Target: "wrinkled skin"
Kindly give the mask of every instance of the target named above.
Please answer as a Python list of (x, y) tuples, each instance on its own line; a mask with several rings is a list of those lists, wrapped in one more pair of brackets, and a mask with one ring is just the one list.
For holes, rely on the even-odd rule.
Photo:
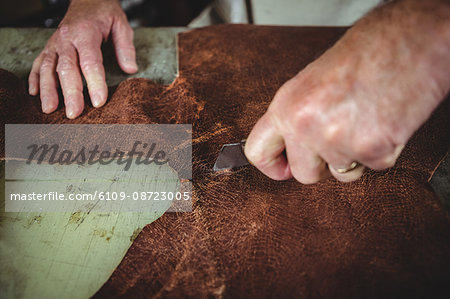
[(57, 88), (59, 83), (63, 93), (67, 118), (75, 118), (81, 114), (84, 107), (82, 79), (80, 69), (86, 80), (91, 100), (94, 107), (100, 107), (105, 104), (107, 97), (107, 88), (101, 50), (101, 44), (111, 35), (114, 45), (117, 59), (121, 69), (127, 73), (135, 73), (137, 69), (133, 39), (133, 32), (117, 0), (73, 0), (65, 16), (57, 30), (51, 37), (44, 49), (34, 61), (29, 78), (29, 94), (34, 95), (40, 94), (43, 113), (50, 113), (56, 110), (59, 102)]
[[(345, 182), (356, 180), (362, 175), (365, 166), (377, 170), (389, 168), (393, 165), (410, 137), (426, 120), (448, 92), (450, 87), (450, 14), (449, 1), (419, 1), (411, 0), (394, 2), (376, 9), (362, 19), (351, 29), (329, 50), (286, 83), (279, 89), (267, 111), (254, 127), (246, 142), (245, 152), (250, 162), (270, 178), (281, 180), (293, 177), (304, 184), (315, 183), (331, 174), (339, 180)], [(360, 165), (347, 173), (337, 173), (337, 169), (347, 168), (356, 160)]]

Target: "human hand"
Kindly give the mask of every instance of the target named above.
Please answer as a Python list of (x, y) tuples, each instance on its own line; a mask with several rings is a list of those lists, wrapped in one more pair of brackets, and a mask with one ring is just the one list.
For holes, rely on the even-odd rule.
[(331, 174), (340, 181), (346, 182), (356, 180), (363, 174), (363, 166), (350, 169), (354, 161), (378, 171), (393, 166), (401, 151), (411, 136), (429, 116), (448, 92), (450, 87), (450, 25), (450, 7), (442, 1), (416, 1), (412, 0), (388, 4), (376, 10), (360, 21), (341, 38), (334, 46), (279, 89), (267, 111), (256, 124), (247, 139), (245, 153), (250, 162), (272, 179), (283, 180), (293, 177), (302, 183), (314, 183)]
[(80, 115), (84, 109), (83, 88), (80, 67), (86, 81), (93, 107), (100, 107), (105, 104), (107, 97), (107, 88), (101, 50), (101, 45), (111, 34), (118, 63), (122, 70), (130, 74), (137, 72), (137, 67), (133, 42), (133, 31), (129, 25), (125, 14), (116, 0), (72, 0), (68, 10), (55, 33), (51, 36), (44, 49), (34, 61), (29, 77), (29, 95), (36, 95), (40, 92), (42, 111), (47, 114), (55, 111), (58, 105), (58, 98), (57, 87), (59, 83), (63, 93), (67, 117), (73, 119)]

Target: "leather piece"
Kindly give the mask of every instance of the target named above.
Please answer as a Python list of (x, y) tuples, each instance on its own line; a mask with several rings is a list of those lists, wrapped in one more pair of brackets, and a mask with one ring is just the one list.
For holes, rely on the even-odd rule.
[(135, 240), (122, 262), (95, 297), (179, 297), (184, 296), (207, 297), (285, 297), (424, 297), (448, 292), (447, 282), (450, 275), (450, 218), (428, 184), (428, 179), (449, 148), (450, 142), (450, 101), (446, 100), (406, 146), (395, 167), (382, 172), (368, 171), (356, 182), (344, 184), (331, 179), (314, 185), (303, 185), (293, 180), (282, 182), (272, 181), (252, 167), (245, 167), (226, 174), (218, 174), (211, 170), (222, 144), (240, 141), (247, 136), (255, 122), (264, 112), (276, 91), (282, 84), (329, 47), (346, 31), (341, 28), (311, 28), (261, 27), (246, 25), (222, 25), (190, 31), (179, 36), (179, 77), (169, 87), (162, 87), (144, 79), (131, 79), (121, 83), (105, 107), (98, 109), (87, 108), (81, 117), (73, 121), (65, 119), (62, 110), (48, 116), (39, 112), (39, 101), (26, 95), (23, 84), (6, 72), (0, 72), (0, 93), (4, 123), (193, 123), (193, 213), (167, 213), (144, 229)]

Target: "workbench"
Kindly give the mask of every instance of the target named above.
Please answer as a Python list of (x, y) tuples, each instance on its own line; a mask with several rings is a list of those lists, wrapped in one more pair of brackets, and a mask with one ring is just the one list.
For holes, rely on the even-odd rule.
[[(120, 262), (136, 236), (145, 225), (152, 222), (163, 214), (163, 210), (152, 213), (123, 212), (117, 213), (56, 212), (40, 213), (35, 212), (17, 213), (5, 213), (5, 187), (4, 164), (2, 160), (2, 176), (0, 224), (0, 290), (2, 298), (35, 298), (36, 296), (44, 298), (87, 298), (93, 295), (106, 281)], [(135, 42), (139, 72), (131, 76), (127, 75), (121, 71), (117, 64), (111, 43), (106, 43), (103, 48), (107, 82), (108, 86), (115, 86), (128, 77), (145, 77), (162, 84), (169, 84), (175, 79), (177, 71), (176, 54), (176, 35), (186, 28), (163, 28), (157, 29), (144, 28), (135, 30)], [(25, 29), (3, 28), (0, 32), (0, 67), (9, 71), (26, 81), (34, 59), (44, 47), (53, 30), (45, 29)], [(166, 184), (162, 187), (170, 190), (175, 189), (174, 180), (178, 178), (170, 169), (148, 166), (145, 171), (153, 181), (147, 184)], [(66, 176), (73, 179), (66, 186), (72, 189), (84, 189), (87, 183), (82, 180), (73, 180), (76, 169), (72, 168)], [(34, 167), (30, 176), (41, 177), (43, 167)]]
[[(4, 175), (2, 175), (2, 210), (0, 214), (0, 287), (3, 297), (18, 297), (25, 298), (37, 296), (51, 298), (85, 298), (94, 294), (100, 286), (104, 283), (121, 260), (134, 239), (143, 226), (157, 219), (161, 214), (127, 213), (107, 213), (99, 214), (77, 213), (4, 213)], [(123, 73), (119, 68), (116, 62), (112, 46), (109, 42), (103, 47), (107, 86), (115, 86), (128, 77), (144, 77), (162, 84), (170, 84), (177, 75), (176, 34), (188, 28), (141, 28), (135, 30), (135, 42), (139, 73), (130, 76)], [(34, 59), (44, 47), (53, 30), (47, 29), (25, 29), (3, 28), (0, 32), (0, 67), (13, 73), (26, 81)], [(433, 187), (443, 201), (450, 207), (450, 160), (448, 156), (435, 173), (431, 182)]]

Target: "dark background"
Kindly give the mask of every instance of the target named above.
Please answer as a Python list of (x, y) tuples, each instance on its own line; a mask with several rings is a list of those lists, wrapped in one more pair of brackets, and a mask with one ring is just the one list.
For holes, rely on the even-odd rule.
[[(185, 26), (195, 18), (212, 0), (120, 0), (129, 20), (133, 27), (146, 26), (158, 27), (177, 26)], [(62, 20), (71, 0), (0, 0), (0, 27), (37, 27), (56, 28)]]

